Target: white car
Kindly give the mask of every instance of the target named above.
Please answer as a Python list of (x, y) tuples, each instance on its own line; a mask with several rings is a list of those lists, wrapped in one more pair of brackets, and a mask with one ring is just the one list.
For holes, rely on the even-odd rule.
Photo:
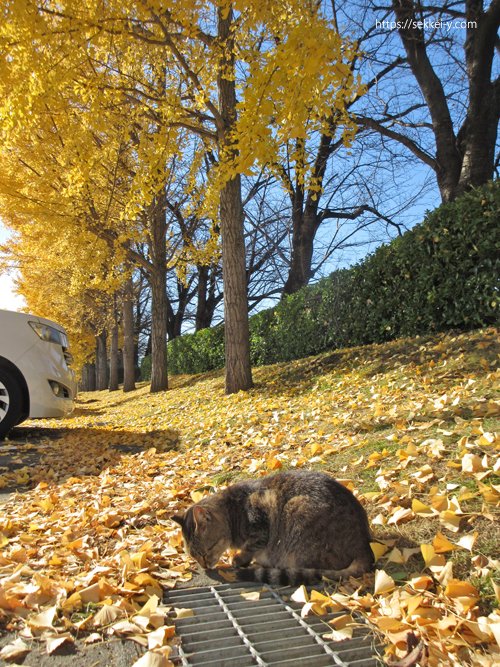
[(61, 326), (49, 320), (28, 314), (4, 310), (0, 310), (0, 440), (7, 435), (11, 428), (28, 418), (48, 418), (64, 416), (73, 410), (76, 391), (75, 374), (71, 367), (72, 357), (69, 351), (67, 334)]

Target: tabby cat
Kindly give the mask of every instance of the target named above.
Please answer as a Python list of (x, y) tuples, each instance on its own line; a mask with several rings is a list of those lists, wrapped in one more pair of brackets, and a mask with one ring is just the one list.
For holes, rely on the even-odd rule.
[(351, 576), (359, 576), (373, 568), (374, 560), (370, 544), (370, 532), (366, 514), (360, 503), (349, 490), (325, 473), (306, 471), (287, 471), (255, 480), (243, 481), (205, 498), (192, 506), (182, 515), (172, 516), (173, 520), (181, 524), (186, 550), (203, 568), (212, 569), (228, 547), (240, 550), (233, 560), (237, 579), (280, 584), (312, 583), (322, 578), (335, 579)]

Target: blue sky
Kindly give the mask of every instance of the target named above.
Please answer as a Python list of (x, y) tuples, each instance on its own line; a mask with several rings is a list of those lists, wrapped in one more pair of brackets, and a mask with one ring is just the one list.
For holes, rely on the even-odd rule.
[[(10, 275), (4, 271), (0, 271), (0, 309), (15, 310), (17, 311), (22, 309), (25, 305), (24, 299), (15, 293), (15, 288), (12, 275)], [(9, 236), (9, 232), (0, 219), (0, 245), (6, 242)]]

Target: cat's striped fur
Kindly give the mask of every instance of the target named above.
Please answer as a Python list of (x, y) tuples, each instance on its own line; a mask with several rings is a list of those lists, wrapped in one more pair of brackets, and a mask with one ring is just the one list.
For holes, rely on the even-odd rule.
[(227, 548), (237, 548), (241, 551), (233, 560), (237, 580), (265, 582), (282, 585), (314, 582), (322, 578), (337, 579), (352, 576), (359, 576), (373, 568), (374, 559), (370, 544), (370, 533), (366, 514), (360, 503), (349, 490), (325, 473), (302, 471), (287, 471), (263, 478), (237, 483), (218, 493), (206, 497), (188, 509), (185, 514), (172, 517), (182, 526), (185, 544), (188, 551), (204, 568), (212, 569)]

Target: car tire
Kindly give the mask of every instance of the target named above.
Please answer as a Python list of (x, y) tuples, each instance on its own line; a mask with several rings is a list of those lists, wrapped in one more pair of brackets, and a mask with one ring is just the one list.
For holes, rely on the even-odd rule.
[(4, 368), (0, 368), (0, 440), (4, 438), (15, 425), (20, 422), (23, 410), (23, 397), (20, 385), (16, 377), (8, 370)]

